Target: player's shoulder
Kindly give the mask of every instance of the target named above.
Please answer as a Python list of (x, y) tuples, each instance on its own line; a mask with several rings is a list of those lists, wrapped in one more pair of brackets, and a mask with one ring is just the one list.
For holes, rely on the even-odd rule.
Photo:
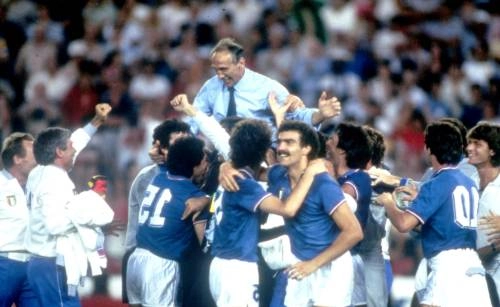
[(448, 183), (449, 184), (457, 184), (474, 186), (475, 185), (473, 180), (472, 179), (457, 168), (454, 168), (447, 171), (443, 173), (442, 179), (443, 181)]
[(327, 172), (323, 172), (321, 173), (316, 175), (314, 179), (313, 184), (311, 187), (311, 190), (321, 192), (333, 193), (336, 190), (341, 191), (341, 189), (339, 183)]
[(475, 188), (475, 184), (473, 180), (467, 176), (457, 169), (455, 168), (442, 171), (438, 172), (421, 186), (420, 191), (424, 193), (430, 193), (435, 196), (442, 195), (444, 198), (452, 190), (458, 186), (462, 186), (468, 189)]
[(336, 185), (336, 180), (327, 172), (325, 171), (315, 175), (314, 180), (315, 181), (322, 182), (335, 183)]
[(158, 172), (158, 165), (154, 164), (152, 164), (144, 167), (140, 170), (136, 176), (138, 178), (145, 176), (146, 176), (149, 174)]
[(246, 191), (250, 189), (255, 189), (257, 186), (263, 189), (259, 182), (252, 177), (246, 177), (242, 178), (236, 178), (236, 182), (237, 180), (239, 187), (240, 185), (240, 191)]
[(140, 183), (147, 181), (148, 184), (160, 171), (159, 166), (155, 164), (151, 165), (149, 165), (141, 169), (134, 180), (135, 182)]
[(287, 173), (287, 169), (283, 166), (279, 164), (273, 164), (268, 170), (268, 181), (271, 182), (275, 182), (275, 181), (283, 178), (286, 177)]

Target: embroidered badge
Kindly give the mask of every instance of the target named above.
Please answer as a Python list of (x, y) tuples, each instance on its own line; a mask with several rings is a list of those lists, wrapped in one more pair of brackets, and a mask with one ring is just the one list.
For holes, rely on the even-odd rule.
[(16, 196), (14, 195), (8, 195), (7, 198), (7, 202), (9, 206), (15, 206), (16, 204)]

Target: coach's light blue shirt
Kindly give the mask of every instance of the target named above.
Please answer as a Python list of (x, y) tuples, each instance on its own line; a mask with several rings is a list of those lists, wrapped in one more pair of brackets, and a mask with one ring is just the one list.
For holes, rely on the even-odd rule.
[[(269, 106), (267, 99), (270, 92), (274, 92), (279, 103), (283, 103), (285, 99), (289, 94), (288, 90), (277, 81), (249, 69), (245, 68), (244, 76), (234, 86), (234, 92), (236, 104), (237, 115), (241, 117), (259, 119), (267, 121), (273, 127), (275, 127), (273, 114)], [(215, 118), (218, 122), (226, 117), (227, 109), (229, 101), (229, 92), (223, 81), (216, 76), (214, 76), (206, 81), (195, 98), (193, 105), (200, 111)], [(293, 112), (287, 114), (287, 119), (291, 119), (303, 121), (308, 124), (312, 125), (312, 114), (318, 110), (311, 108), (301, 108)], [(197, 133), (197, 128), (193, 121), (190, 121), (191, 126)]]

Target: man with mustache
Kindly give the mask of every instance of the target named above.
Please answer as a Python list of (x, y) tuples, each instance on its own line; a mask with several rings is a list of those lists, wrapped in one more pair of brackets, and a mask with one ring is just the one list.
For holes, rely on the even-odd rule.
[[(236, 125), (231, 135), (230, 141), (231, 151), (230, 155), (233, 165), (241, 173), (241, 177), (235, 179), (240, 189), (236, 191), (224, 191), (220, 207), (215, 210), (216, 225), (212, 251), (213, 259), (210, 269), (210, 290), (218, 306), (259, 306), (259, 276), (257, 267), (258, 255), (257, 245), (259, 234), (261, 212), (273, 213), (285, 216), (292, 217), (297, 213), (317, 173), (327, 173), (322, 162), (304, 166), (304, 175), (295, 182), (296, 188), (284, 203), (270, 193), (266, 192), (256, 179), (256, 175), (271, 143), (271, 131), (264, 121), (247, 119), (240, 122)], [(235, 279), (234, 272), (239, 272)]]
[[(284, 300), (284, 306), (306, 306), (311, 304), (315, 306), (344, 306), (349, 305), (351, 297), (353, 277), (353, 271), (351, 255), (348, 251), (364, 237), (359, 223), (350, 208), (339, 185), (326, 173), (317, 175), (297, 215), (292, 219), (285, 219), (286, 231), (290, 238), (292, 254), (297, 262), (287, 269), (289, 277)], [(269, 190), (276, 195), (282, 195), (285, 200), (295, 186), (295, 182), (301, 177), (305, 167), (310, 161), (316, 158), (319, 148), (319, 143), (316, 132), (309, 126), (303, 122), (291, 121), (283, 121), (278, 130), (277, 158), (280, 164), (269, 168), (268, 177)]]
[[(311, 304), (318, 306), (346, 306), (350, 304), (353, 281), (353, 269), (351, 256), (348, 251), (361, 240), (363, 236), (360, 224), (351, 210), (339, 185), (330, 176), (326, 171), (316, 175), (300, 208), (293, 217), (285, 217), (285, 228), (290, 239), (291, 251), (282, 251), (293, 255), (285, 275), (280, 272), (277, 279), (271, 306), (307, 306)], [(297, 187), (309, 163), (318, 157), (319, 141), (316, 132), (307, 124), (297, 121), (280, 121), (280, 126), (278, 130), (277, 157), (279, 164), (272, 166), (267, 172), (269, 192), (283, 200), (289, 200)], [(221, 180), (224, 187), (230, 190), (237, 190), (239, 186), (232, 176), (233, 171), (226, 166)]]

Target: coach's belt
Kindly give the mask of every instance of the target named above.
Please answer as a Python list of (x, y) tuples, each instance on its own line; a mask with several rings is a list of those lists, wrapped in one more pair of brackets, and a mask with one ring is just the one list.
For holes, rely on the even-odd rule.
[(29, 259), (30, 258), (30, 254), (27, 252), (0, 252), (0, 257), (4, 257), (9, 259), (23, 262), (27, 262)]

